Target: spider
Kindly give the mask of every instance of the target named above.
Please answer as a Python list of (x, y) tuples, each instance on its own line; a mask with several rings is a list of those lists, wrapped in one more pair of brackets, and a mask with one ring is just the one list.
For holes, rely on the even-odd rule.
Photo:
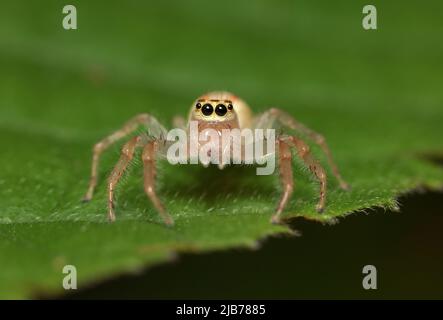
[[(121, 128), (94, 145), (93, 152), (91, 174), (89, 186), (83, 200), (87, 201), (91, 200), (97, 183), (97, 175), (100, 156), (110, 145), (134, 132), (142, 125), (145, 129), (144, 133), (132, 138), (123, 146), (120, 158), (109, 176), (108, 185), (108, 218), (111, 222), (115, 221), (114, 202), (114, 190), (128, 165), (132, 161), (136, 148), (142, 148), (142, 158), (144, 170), (144, 190), (166, 225), (173, 225), (173, 220), (158, 197), (155, 188), (156, 169), (155, 162), (158, 157), (165, 157), (167, 146), (165, 139), (166, 129), (152, 116), (143, 112), (130, 120)], [(262, 129), (273, 128), (281, 130), (288, 129), (293, 130), (305, 136), (318, 145), (325, 154), (333, 173), (342, 189), (348, 190), (348, 185), (341, 176), (323, 136), (313, 131), (282, 110), (276, 108), (272, 108), (254, 117), (251, 110), (242, 99), (228, 92), (211, 92), (201, 96), (192, 104), (189, 114), (187, 124), (182, 117), (174, 117), (174, 124), (187, 130), (191, 121), (197, 121), (199, 131), (209, 127), (220, 132), (222, 128), (258, 128)], [(323, 212), (326, 200), (327, 178), (325, 170), (321, 165), (311, 154), (309, 146), (300, 138), (293, 135), (278, 133), (275, 142), (275, 148), (278, 159), (279, 173), (283, 191), (275, 212), (271, 218), (271, 223), (280, 223), (281, 214), (289, 201), (294, 188), (292, 168), (292, 149), (296, 150), (297, 155), (306, 165), (319, 182), (320, 193), (316, 209), (319, 213)]]

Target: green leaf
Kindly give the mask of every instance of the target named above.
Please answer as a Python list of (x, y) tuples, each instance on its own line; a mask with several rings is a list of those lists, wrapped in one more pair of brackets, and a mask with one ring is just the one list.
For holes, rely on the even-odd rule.
[[(0, 11), (0, 144), (0, 298), (22, 298), (40, 294), (54, 294), (62, 291), (63, 265), (76, 265), (80, 287), (125, 272), (134, 272), (170, 259), (179, 252), (199, 252), (243, 246), (254, 247), (267, 236), (290, 232), (289, 227), (271, 225), (269, 221), (281, 193), (277, 176), (256, 176), (254, 167), (206, 168), (159, 163), (159, 193), (177, 224), (172, 228), (165, 227), (143, 192), (140, 161), (136, 161), (117, 191), (116, 224), (106, 222), (106, 178), (118, 158), (120, 143), (108, 152), (101, 163), (99, 187), (93, 200), (85, 205), (79, 202), (87, 188), (92, 145), (138, 113), (149, 112), (168, 125), (175, 114), (185, 116), (194, 98), (208, 90), (229, 90), (244, 98), (258, 113), (272, 106), (279, 106), (313, 129), (325, 135), (344, 177), (353, 186), (350, 192), (341, 191), (332, 176), (329, 180), (327, 207), (324, 214), (314, 212), (319, 189), (306, 170), (294, 162), (296, 189), (284, 216), (287, 220), (296, 216), (328, 223), (353, 212), (363, 212), (374, 206), (397, 208), (396, 197), (419, 187), (442, 188), (443, 171), (426, 160), (423, 156), (442, 151), (443, 92), (441, 86), (443, 43), (439, 41), (442, 31), (439, 14), (442, 3), (424, 7), (420, 4), (375, 3), (379, 12), (379, 30), (365, 31), (361, 26), (363, 1), (343, 1), (336, 5), (326, 1), (316, 4), (285, 1), (230, 2), (176, 1), (142, 3), (131, 1), (112, 4), (108, 1), (74, 1), (78, 11), (78, 30), (65, 31), (62, 27), (62, 5), (56, 1), (7, 1)], [(315, 155), (326, 165), (323, 155), (314, 147)]]

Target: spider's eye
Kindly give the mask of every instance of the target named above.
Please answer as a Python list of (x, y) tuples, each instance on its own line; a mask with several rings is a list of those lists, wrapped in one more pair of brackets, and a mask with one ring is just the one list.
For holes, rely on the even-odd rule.
[(233, 105), (231, 104), (229, 104), (228, 107), (229, 110), (232, 110), (233, 109)]
[(201, 104), (199, 103), (196, 104), (196, 109), (200, 109), (201, 108)]
[(223, 116), (227, 113), (227, 109), (225, 105), (223, 104), (218, 104), (215, 109), (215, 113), (219, 116)]
[(202, 113), (206, 116), (210, 116), (213, 112), (214, 111), (212, 105), (210, 104), (205, 104), (204, 106), (203, 104), (201, 111), (202, 109)]

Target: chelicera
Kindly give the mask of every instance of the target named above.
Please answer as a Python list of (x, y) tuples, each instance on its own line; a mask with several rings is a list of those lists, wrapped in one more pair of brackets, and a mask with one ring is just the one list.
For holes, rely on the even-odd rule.
[[(338, 181), (341, 188), (347, 190), (348, 185), (341, 176), (323, 136), (310, 129), (282, 110), (273, 108), (254, 116), (250, 108), (243, 100), (228, 92), (210, 92), (200, 97), (192, 104), (189, 114), (187, 124), (182, 117), (175, 117), (175, 125), (188, 130), (190, 121), (197, 121), (199, 130), (210, 128), (220, 131), (227, 128), (232, 129), (239, 128), (263, 129), (276, 128), (280, 132), (276, 138), (275, 145), (276, 154), (278, 158), (279, 173), (283, 191), (275, 212), (271, 218), (271, 223), (279, 223), (282, 213), (291, 197), (294, 188), (292, 166), (293, 149), (319, 182), (319, 200), (316, 208), (318, 212), (323, 212), (325, 206), (327, 186), (327, 177), (324, 168), (311, 154), (309, 146), (300, 137), (283, 132), (292, 130), (305, 136), (320, 147), (324, 153), (335, 177)], [(156, 167), (156, 160), (166, 155), (166, 129), (152, 116), (148, 114), (139, 114), (128, 122), (121, 128), (97, 143), (93, 149), (91, 176), (89, 186), (83, 201), (91, 201), (97, 182), (98, 165), (101, 154), (112, 144), (136, 131), (140, 126), (144, 126), (146, 132), (131, 139), (123, 146), (120, 158), (109, 177), (108, 182), (108, 217), (110, 221), (115, 221), (114, 203), (114, 194), (115, 188), (128, 165), (134, 157), (134, 153), (137, 148), (143, 148), (142, 157), (144, 168), (144, 189), (148, 197), (167, 225), (173, 225), (173, 220), (158, 197), (155, 189)]]

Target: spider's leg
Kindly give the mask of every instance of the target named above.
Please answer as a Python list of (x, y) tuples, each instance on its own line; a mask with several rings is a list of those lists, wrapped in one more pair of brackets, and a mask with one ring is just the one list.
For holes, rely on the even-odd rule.
[(114, 193), (115, 187), (122, 176), (128, 165), (133, 158), (134, 152), (137, 146), (141, 139), (141, 138), (137, 136), (132, 139), (124, 145), (121, 152), (121, 156), (113, 170), (109, 178), (108, 185), (108, 217), (111, 222), (115, 221), (114, 204)]
[(283, 190), (283, 194), (279, 202), (276, 213), (272, 216), (271, 221), (273, 223), (280, 223), (280, 216), (286, 205), (292, 193), (294, 185), (293, 181), (292, 166), (292, 156), (290, 146), (283, 139), (279, 139), (277, 143), (279, 151), (278, 153), (279, 159), (279, 163), (280, 179), (282, 184)]
[(82, 201), (90, 201), (93, 195), (94, 190), (97, 184), (97, 178), (99, 159), (101, 154), (111, 145), (120, 139), (130, 134), (136, 130), (140, 125), (144, 125), (147, 128), (151, 129), (155, 132), (163, 132), (164, 129), (155, 118), (147, 114), (140, 114), (130, 120), (120, 129), (116, 131), (96, 144), (94, 144), (91, 171), (91, 175), (88, 189)]
[(335, 163), (333, 159), (332, 154), (328, 146), (324, 137), (320, 134), (314, 131), (307, 127), (303, 124), (298, 121), (293, 117), (287, 113), (279, 109), (275, 108), (271, 108), (270, 110), (262, 114), (256, 121), (256, 126), (259, 127), (272, 126), (276, 120), (278, 122), (282, 125), (298, 132), (305, 135), (319, 146), (326, 156), (329, 164), (332, 170), (334, 175), (338, 181), (341, 188), (345, 190), (349, 190), (349, 185), (345, 182), (340, 173), (338, 167)]
[(327, 180), (326, 172), (319, 162), (315, 160), (312, 156), (310, 152), (309, 147), (304, 141), (296, 137), (290, 136), (289, 140), (293, 146), (297, 149), (298, 155), (308, 167), (309, 169), (315, 176), (318, 180), (320, 184), (320, 196), (319, 201), (316, 207), (316, 210), (321, 213), (324, 210), (326, 198)]
[(173, 225), (173, 220), (171, 216), (167, 213), (163, 205), (157, 195), (155, 189), (155, 181), (156, 175), (155, 158), (157, 150), (157, 141), (151, 141), (143, 148), (142, 158), (144, 166), (144, 188), (146, 193), (166, 224), (169, 225)]

